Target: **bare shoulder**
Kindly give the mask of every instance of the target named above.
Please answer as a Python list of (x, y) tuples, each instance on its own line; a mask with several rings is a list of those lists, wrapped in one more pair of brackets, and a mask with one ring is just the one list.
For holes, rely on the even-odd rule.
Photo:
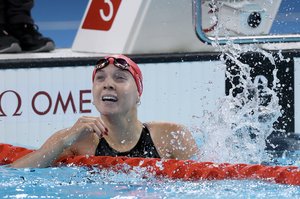
[(162, 140), (169, 141), (173, 139), (187, 139), (191, 137), (192, 136), (188, 128), (183, 125), (175, 123), (169, 122), (148, 122), (150, 123), (146, 123), (146, 124), (149, 129), (152, 139), (156, 141)]
[(155, 133), (166, 134), (171, 133), (169, 132), (180, 131), (188, 131), (188, 129), (184, 126), (180, 124), (169, 122), (150, 122), (145, 124), (147, 125), (147, 126), (150, 130), (151, 131)]
[(191, 133), (188, 128), (183, 125), (177, 123), (167, 122), (150, 122), (145, 124), (148, 126), (153, 141), (161, 156), (161, 157), (165, 158), (188, 159), (196, 153), (197, 153), (198, 149), (196, 145), (195, 141)]

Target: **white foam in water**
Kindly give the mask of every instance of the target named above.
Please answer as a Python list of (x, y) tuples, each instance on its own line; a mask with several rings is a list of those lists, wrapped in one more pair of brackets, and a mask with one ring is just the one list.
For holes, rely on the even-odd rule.
[[(233, 85), (229, 91), (229, 95), (223, 98), (218, 101), (218, 108), (216, 112), (212, 113), (205, 113), (201, 127), (204, 134), (203, 139), (203, 145), (201, 148), (202, 156), (201, 161), (231, 162), (257, 162), (268, 161), (268, 156), (264, 149), (266, 146), (265, 140), (270, 135), (273, 130), (273, 124), (281, 115), (281, 108), (276, 92), (279, 81), (276, 76), (277, 68), (273, 72), (274, 79), (272, 88), (268, 88), (268, 80), (262, 75), (257, 75), (253, 81), (250, 75), (251, 68), (246, 64), (244, 64), (237, 60), (240, 53), (251, 52), (248, 49), (232, 56), (231, 49), (232, 45), (223, 47), (230, 51), (222, 51), (224, 55), (235, 61), (240, 68), (240, 81), (238, 85)], [(233, 90), (237, 88), (243, 88), (243, 91), (233, 96)], [(231, 73), (227, 72), (226, 77), (230, 79), (234, 77)], [(224, 63), (227, 58), (223, 59)]]
[[(264, 161), (269, 161), (269, 156), (265, 150), (266, 146), (266, 139), (273, 131), (273, 124), (281, 115), (281, 108), (277, 95), (280, 85), (280, 81), (277, 77), (277, 73), (276, 64), (273, 56), (256, 45), (240, 45), (234, 44), (228, 36), (229, 41), (223, 47), (216, 42), (213, 45), (222, 53), (221, 58), (226, 68), (226, 61), (235, 62), (234, 68), (239, 68), (239, 85), (231, 84), (232, 88), (229, 91), (229, 95), (222, 98), (217, 102), (218, 106), (217, 111), (213, 112), (206, 112), (201, 119), (201, 133), (202, 143), (200, 147), (201, 154), (200, 161), (228, 162), (233, 163), (260, 163)], [(241, 54), (249, 52), (259, 52), (274, 65), (272, 87), (268, 88), (268, 80), (263, 74), (259, 75), (254, 78), (250, 76), (251, 69), (248, 64), (242, 63), (239, 59)], [(227, 71), (225, 77), (231, 80), (237, 76)], [(214, 31), (215, 38), (218, 38), (218, 33), (225, 31), (220, 31), (221, 25)], [(233, 91), (238, 88), (243, 90), (239, 93), (234, 95)], [(280, 51), (279, 57), (282, 61), (283, 58)]]

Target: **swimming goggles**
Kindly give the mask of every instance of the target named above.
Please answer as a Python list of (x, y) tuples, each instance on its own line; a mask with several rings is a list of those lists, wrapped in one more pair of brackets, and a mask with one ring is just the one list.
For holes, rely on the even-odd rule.
[(97, 61), (95, 68), (97, 70), (103, 69), (104, 68), (110, 64), (110, 59), (112, 58), (113, 60), (113, 64), (117, 67), (123, 70), (129, 70), (130, 66), (128, 62), (124, 59), (122, 58), (108, 57), (106, 58), (104, 58)]

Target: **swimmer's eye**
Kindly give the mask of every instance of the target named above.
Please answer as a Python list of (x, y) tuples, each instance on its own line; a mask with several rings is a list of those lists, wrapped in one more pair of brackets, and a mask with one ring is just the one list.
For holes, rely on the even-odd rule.
[(114, 76), (114, 78), (118, 81), (124, 81), (128, 79), (128, 78), (127, 74), (123, 73), (116, 73)]
[(96, 74), (95, 80), (98, 81), (103, 81), (105, 78), (106, 77), (102, 74), (98, 74), (97, 76)]

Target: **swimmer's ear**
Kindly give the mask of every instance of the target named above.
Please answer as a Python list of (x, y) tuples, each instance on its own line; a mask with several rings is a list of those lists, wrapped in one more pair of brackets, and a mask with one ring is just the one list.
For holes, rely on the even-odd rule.
[(141, 102), (140, 97), (138, 97), (136, 102), (138, 106), (139, 105), (141, 104)]

